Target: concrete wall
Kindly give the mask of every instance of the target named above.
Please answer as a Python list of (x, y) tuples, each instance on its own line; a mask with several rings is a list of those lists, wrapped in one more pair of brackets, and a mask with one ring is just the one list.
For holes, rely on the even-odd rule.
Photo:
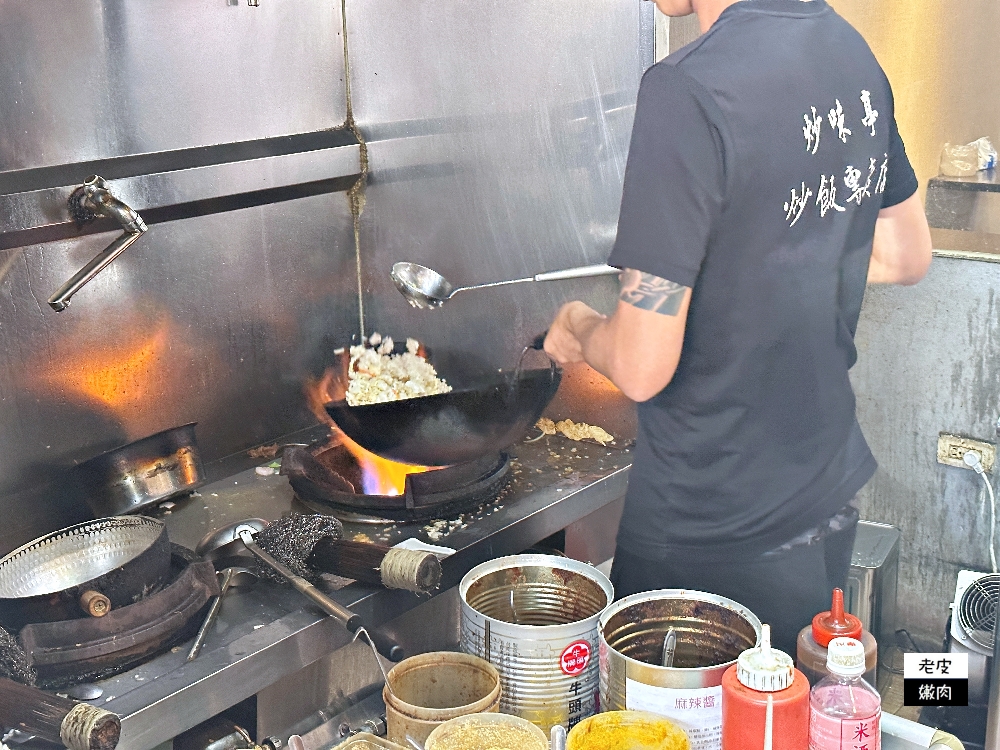
[(988, 543), (990, 508), (984, 485), (972, 471), (944, 466), (936, 462), (937, 434), (944, 431), (995, 441), (994, 426), (1000, 411), (1000, 263), (936, 257), (927, 278), (914, 288), (868, 287), (857, 337), (860, 358), (851, 375), (858, 396), (858, 418), (881, 468), (862, 493), (862, 517), (894, 524), (902, 529), (899, 592), (900, 625), (923, 635), (941, 637), (953, 596), (957, 571), (963, 568), (989, 570)]

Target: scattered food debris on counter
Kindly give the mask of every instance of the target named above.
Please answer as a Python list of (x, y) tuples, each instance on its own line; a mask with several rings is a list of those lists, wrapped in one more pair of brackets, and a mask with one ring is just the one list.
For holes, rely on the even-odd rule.
[(614, 437), (601, 427), (584, 423), (576, 423), (568, 419), (557, 422), (547, 418), (540, 418), (536, 424), (537, 428), (547, 435), (555, 435), (557, 432), (574, 441), (581, 441), (588, 438), (594, 440), (603, 446), (614, 442)]
[(441, 519), (433, 521), (426, 525), (422, 529), (428, 538), (432, 541), (438, 541), (447, 536), (457, 529), (466, 528), (467, 524), (463, 519), (464, 514), (456, 519), (450, 520), (445, 520)]
[(247, 455), (252, 458), (274, 458), (282, 447), (278, 444), (270, 444), (251, 449), (247, 451)]

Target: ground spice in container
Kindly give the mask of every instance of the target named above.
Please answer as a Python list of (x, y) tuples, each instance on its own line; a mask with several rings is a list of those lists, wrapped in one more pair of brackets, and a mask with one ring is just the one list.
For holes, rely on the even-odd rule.
[(516, 717), (497, 714), (474, 714), (449, 721), (434, 730), (428, 738), (425, 750), (548, 750), (548, 741), (543, 732), (525, 720)]
[(567, 739), (567, 750), (690, 750), (690, 742), (683, 730), (665, 718), (639, 711), (611, 711), (592, 716), (573, 727)]

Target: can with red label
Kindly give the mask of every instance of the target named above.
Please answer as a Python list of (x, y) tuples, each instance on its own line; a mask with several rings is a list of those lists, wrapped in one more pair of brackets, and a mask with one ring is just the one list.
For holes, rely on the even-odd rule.
[(528, 719), (547, 733), (556, 723), (568, 728), (600, 710), (597, 621), (613, 600), (613, 588), (607, 577), (590, 565), (562, 557), (543, 555), (518, 555), (491, 560), (474, 568), (462, 579), (459, 589), (462, 602), (461, 641), (463, 651), (485, 659), (498, 669), (501, 679), (501, 711)]
[[(722, 750), (723, 677), (742, 652), (758, 645), (762, 630), (761, 622), (753, 613), (735, 601), (710, 593), (679, 589), (668, 589), (640, 593), (622, 598), (606, 609), (599, 621), (600, 643), (599, 655), (602, 703), (604, 710), (641, 710), (665, 716), (686, 732), (693, 750)], [(675, 631), (673, 666), (661, 667), (666, 636), (671, 629)]]

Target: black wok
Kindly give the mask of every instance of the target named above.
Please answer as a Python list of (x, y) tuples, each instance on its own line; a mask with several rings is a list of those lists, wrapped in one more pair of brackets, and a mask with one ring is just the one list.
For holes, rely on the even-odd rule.
[(489, 372), (488, 368), (464, 355), (436, 351), (430, 359), (440, 374), (454, 389), (448, 393), (361, 406), (350, 406), (342, 399), (326, 403), (325, 408), (338, 427), (352, 440), (368, 451), (398, 462), (426, 466), (444, 466), (471, 461), (501, 450), (520, 440), (538, 419), (555, 394), (561, 378), (561, 372), (551, 361), (547, 368), (517, 369), (511, 372)]

